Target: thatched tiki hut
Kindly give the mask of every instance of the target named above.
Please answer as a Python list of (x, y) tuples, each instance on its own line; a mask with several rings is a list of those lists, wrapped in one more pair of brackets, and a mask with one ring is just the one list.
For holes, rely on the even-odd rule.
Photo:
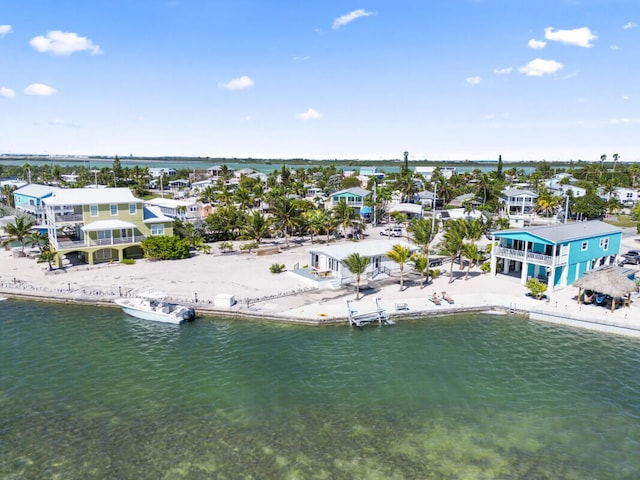
[(573, 286), (579, 287), (578, 302), (582, 303), (582, 295), (584, 290), (590, 290), (604, 294), (612, 297), (612, 313), (615, 309), (615, 298), (625, 298), (625, 306), (630, 306), (630, 294), (639, 290), (634, 281), (629, 278), (634, 272), (634, 270), (612, 266), (608, 266), (587, 272), (584, 276), (573, 282)]

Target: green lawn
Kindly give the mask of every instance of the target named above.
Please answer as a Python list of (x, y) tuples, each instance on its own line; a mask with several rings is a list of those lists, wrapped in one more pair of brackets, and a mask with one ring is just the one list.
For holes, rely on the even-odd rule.
[(606, 222), (612, 225), (622, 228), (627, 228), (634, 227), (638, 225), (638, 221), (634, 219), (631, 215), (620, 215), (616, 216), (611, 216), (606, 219)]

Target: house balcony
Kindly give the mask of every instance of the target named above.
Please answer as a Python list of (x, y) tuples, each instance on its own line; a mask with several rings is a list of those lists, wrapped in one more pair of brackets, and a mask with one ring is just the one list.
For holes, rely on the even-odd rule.
[(54, 242), (54, 247), (58, 250), (64, 250), (80, 248), (117, 245), (136, 244), (142, 242), (146, 237), (142, 235), (137, 236), (119, 237), (94, 240), (92, 239), (86, 238), (82, 240), (74, 240), (66, 238), (60, 239), (56, 242)]
[(55, 214), (55, 223), (78, 223), (83, 222), (83, 214)]
[(566, 265), (568, 262), (568, 256), (566, 255), (551, 256), (533, 252), (496, 246), (494, 248), (494, 252), (497, 257), (524, 262), (533, 263), (548, 266), (557, 266)]

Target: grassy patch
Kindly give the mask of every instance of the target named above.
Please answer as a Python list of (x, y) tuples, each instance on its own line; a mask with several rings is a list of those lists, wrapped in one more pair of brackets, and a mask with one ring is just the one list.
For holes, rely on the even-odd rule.
[(623, 228), (635, 227), (638, 223), (638, 221), (634, 219), (633, 215), (619, 215), (616, 217), (612, 216), (612, 217), (607, 218), (606, 222), (610, 224), (618, 227)]

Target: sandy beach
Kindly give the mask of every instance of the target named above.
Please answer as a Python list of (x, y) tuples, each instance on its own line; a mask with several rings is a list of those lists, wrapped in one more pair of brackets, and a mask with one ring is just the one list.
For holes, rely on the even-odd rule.
[[(219, 314), (283, 320), (293, 322), (316, 324), (347, 322), (348, 313), (347, 300), (355, 300), (355, 287), (338, 290), (313, 288), (289, 271), (277, 274), (270, 273), (269, 268), (274, 262), (284, 264), (288, 270), (309, 264), (309, 241), (302, 243), (290, 242), (290, 248), (284, 248), (284, 242), (280, 242), (281, 253), (261, 256), (239, 252), (223, 254), (214, 247), (211, 254), (199, 254), (187, 260), (152, 262), (138, 259), (134, 265), (112, 264), (71, 266), (63, 270), (49, 271), (48, 266), (32, 259), (14, 256), (11, 251), (0, 250), (0, 294), (9, 297), (29, 297), (35, 299), (110, 305), (115, 298), (134, 295), (144, 290), (158, 290), (168, 292), (173, 300), (190, 304), (202, 314)], [(636, 297), (630, 306), (612, 312), (604, 307), (577, 304), (578, 289), (571, 286), (548, 292), (549, 301), (538, 301), (526, 296), (527, 290), (517, 277), (484, 274), (474, 267), (466, 281), (464, 272), (455, 264), (453, 283), (448, 276), (449, 266), (445, 265), (441, 276), (423, 288), (415, 276), (405, 275), (405, 287), (401, 292), (399, 274), (372, 289), (366, 290), (359, 301), (353, 301), (351, 306), (361, 312), (374, 310), (376, 297), (394, 320), (418, 318), (461, 312), (490, 310), (527, 315), (531, 318), (627, 335), (640, 336), (640, 298)], [(427, 299), (432, 293), (444, 291), (455, 300), (453, 304), (435, 305)], [(233, 295), (237, 303), (232, 307), (215, 306), (216, 295)], [(623, 251), (634, 246), (634, 238), (623, 239)], [(377, 234), (373, 231), (369, 238), (375, 238)]]

